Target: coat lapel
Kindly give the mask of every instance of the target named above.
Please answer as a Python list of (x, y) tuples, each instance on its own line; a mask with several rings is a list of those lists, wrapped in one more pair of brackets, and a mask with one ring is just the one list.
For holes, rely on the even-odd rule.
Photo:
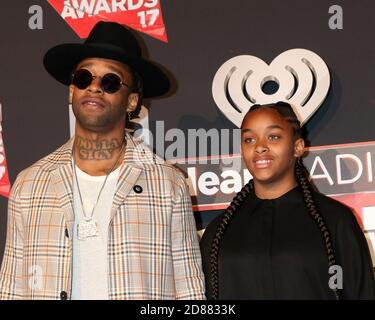
[(119, 206), (124, 202), (127, 196), (134, 186), (142, 173), (153, 171), (156, 163), (161, 163), (162, 161), (156, 158), (150, 149), (142, 143), (133, 139), (130, 135), (126, 135), (127, 145), (119, 178), (111, 210), (111, 220), (115, 215)]
[(72, 189), (73, 175), (71, 159), (71, 151), (73, 140), (72, 138), (68, 143), (63, 146), (60, 151), (60, 157), (58, 157), (57, 162), (60, 164), (51, 168), (51, 182), (55, 189), (57, 196), (60, 208), (62, 209), (68, 230), (69, 230), (69, 234), (72, 234), (74, 221), (73, 200), (73, 193)]
[[(131, 136), (127, 135), (127, 145), (122, 166), (119, 177), (111, 209), (111, 220), (117, 212), (118, 207), (122, 204), (144, 170), (145, 171), (154, 171), (154, 164), (160, 162), (146, 146), (141, 143), (135, 142)], [(73, 171), (71, 159), (71, 150), (73, 146), (74, 137), (61, 147), (49, 162), (45, 169), (51, 172), (51, 181), (55, 188), (60, 207), (63, 211), (66, 223), (70, 234), (72, 234), (74, 222), (73, 199), (73, 192), (72, 188), (73, 178)]]
[(125, 200), (127, 196), (132, 189), (142, 172), (142, 169), (133, 166), (128, 164), (123, 164), (123, 168), (121, 170), (119, 178), (118, 183), (114, 197), (111, 210), (111, 220), (115, 215), (118, 208)]

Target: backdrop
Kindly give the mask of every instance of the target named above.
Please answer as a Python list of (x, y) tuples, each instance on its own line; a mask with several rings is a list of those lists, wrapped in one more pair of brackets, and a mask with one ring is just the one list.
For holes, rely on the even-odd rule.
[[(239, 111), (235, 100), (245, 98), (248, 105), (261, 100), (255, 89), (260, 89), (269, 97), (275, 96), (293, 82), (294, 89), (287, 94), (290, 99), (301, 87), (306, 94), (299, 107), (311, 102), (314, 108), (321, 105), (306, 125), (310, 147), (305, 162), (319, 190), (351, 206), (362, 226), (372, 251), (375, 227), (375, 186), (373, 180), (375, 148), (373, 120), (375, 116), (373, 86), (375, 82), (373, 32), (374, 28), (375, 2), (371, 0), (351, 1), (267, 0), (247, 0), (163, 1), (151, 0), (115, 1), (83, 0), (61, 1), (20, 0), (0, 2), (0, 35), (1, 39), (0, 62), (3, 148), (0, 146), (0, 172), (5, 194), (7, 172), (11, 184), (20, 171), (62, 145), (71, 136), (67, 88), (53, 80), (42, 67), (42, 56), (50, 47), (61, 43), (82, 41), (80, 37), (89, 23), (79, 6), (89, 8), (104, 20), (114, 13), (137, 30), (150, 58), (165, 66), (173, 79), (173, 93), (165, 98), (146, 102), (139, 120), (151, 133), (146, 137), (156, 152), (174, 162), (185, 172), (190, 186), (198, 229), (204, 228), (210, 220), (223, 210), (233, 196), (250, 177), (240, 160), (238, 130), (233, 114)], [(7, 196), (0, 196), (0, 261), (5, 245)], [(230, 84), (236, 82), (229, 79), (240, 69), (244, 74), (238, 93)], [(252, 57), (247, 71), (233, 59), (244, 55)], [(294, 58), (297, 51), (286, 53), (286, 59), (276, 58), (291, 49), (309, 50)], [(292, 64), (298, 59), (310, 73)], [(257, 73), (260, 83), (256, 84), (254, 79)], [(292, 75), (281, 75), (286, 69)], [(329, 74), (324, 72), (324, 66), (328, 66)], [(65, 20), (61, 16), (65, 7)], [(274, 67), (266, 68), (271, 62)]]

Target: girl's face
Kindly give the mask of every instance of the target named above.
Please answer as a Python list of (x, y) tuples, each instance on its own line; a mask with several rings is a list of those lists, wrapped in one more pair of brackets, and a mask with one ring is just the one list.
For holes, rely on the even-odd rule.
[(241, 142), (242, 156), (248, 169), (253, 177), (255, 186), (259, 184), (270, 186), (273, 185), (283, 187), (288, 187), (295, 184), (294, 169), (296, 159), (302, 155), (304, 151), (304, 143), (303, 139), (295, 139), (292, 127), (290, 123), (281, 117), (277, 111), (269, 108), (262, 108), (247, 114), (243, 122), (241, 130)]

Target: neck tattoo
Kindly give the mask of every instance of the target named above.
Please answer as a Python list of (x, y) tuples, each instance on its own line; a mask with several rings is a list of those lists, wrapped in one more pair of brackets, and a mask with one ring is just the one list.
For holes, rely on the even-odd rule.
[(115, 138), (111, 139), (93, 140), (88, 139), (77, 136), (76, 139), (77, 154), (80, 160), (108, 160), (112, 158), (114, 154), (115, 150), (121, 147), (121, 142)]

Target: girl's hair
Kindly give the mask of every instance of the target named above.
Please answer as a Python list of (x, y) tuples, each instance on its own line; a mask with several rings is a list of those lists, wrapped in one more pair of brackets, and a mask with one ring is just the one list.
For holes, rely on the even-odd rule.
[[(252, 190), (252, 181), (249, 181), (234, 198), (224, 213), (219, 223), (212, 241), (210, 256), (210, 266), (212, 297), (215, 300), (219, 298), (219, 285), (218, 262), (220, 243), (226, 230), (232, 219), (239, 210), (245, 200)], [(328, 268), (336, 264), (336, 262), (330, 233), (327, 227), (325, 221), (317, 206), (313, 196), (313, 187), (309, 180), (309, 175), (301, 160), (297, 159), (295, 166), (295, 177), (298, 184), (302, 191), (304, 202), (308, 212), (314, 220), (321, 231), (324, 241), (328, 258)], [(248, 112), (245, 117), (250, 113), (256, 110), (267, 108), (275, 110), (286, 120), (291, 124), (295, 138), (296, 140), (302, 136), (300, 123), (290, 104), (283, 102), (263, 105), (254, 105)], [(340, 292), (336, 289), (332, 289), (337, 300), (341, 299)]]

